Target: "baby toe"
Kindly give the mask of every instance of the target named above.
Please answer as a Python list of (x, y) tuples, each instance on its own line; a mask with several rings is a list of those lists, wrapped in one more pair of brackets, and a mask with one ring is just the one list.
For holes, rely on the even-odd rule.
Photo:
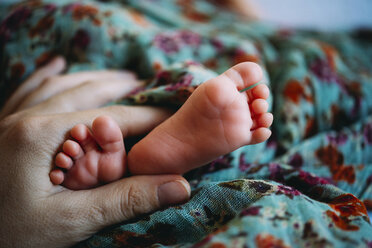
[(76, 125), (71, 129), (70, 133), (73, 138), (80, 142), (86, 139), (89, 133), (89, 131), (87, 127), (83, 124), (79, 124), (77, 125)]
[(64, 180), (64, 173), (59, 169), (55, 169), (51, 171), (49, 175), (51, 182), (56, 185), (62, 184), (62, 183)]
[(64, 142), (63, 146), (63, 150), (65, 154), (69, 156), (74, 160), (76, 160), (84, 156), (84, 152), (82, 148), (79, 143), (76, 142), (72, 140), (68, 140)]
[(115, 152), (119, 151), (124, 150), (124, 146), (123, 135), (118, 125), (111, 117), (105, 116), (100, 116), (94, 120), (92, 127), (93, 135), (98, 145), (102, 148), (104, 152)]
[(243, 89), (252, 85), (262, 80), (263, 74), (261, 67), (257, 64), (252, 62), (244, 62), (234, 66), (223, 73), (223, 74), (232, 80), (238, 88), (238, 90), (243, 90)]
[(265, 114), (258, 115), (253, 118), (253, 122), (251, 130), (254, 130), (258, 128), (263, 127), (267, 128), (270, 127), (273, 121), (273, 115), (270, 113), (263, 113)]
[(82, 124), (78, 124), (71, 129), (70, 133), (73, 138), (77, 141), (78, 141), (84, 151), (87, 152), (92, 150), (97, 149), (97, 145), (94, 139), (93, 139), (91, 131), (90, 131), (86, 125)]
[(56, 166), (57, 166), (64, 169), (70, 169), (72, 167), (73, 163), (72, 159), (69, 156), (62, 152), (61, 152), (57, 154), (55, 161)]
[(270, 93), (270, 91), (267, 85), (263, 84), (259, 84), (251, 90), (252, 94), (252, 96), (255, 100), (256, 98), (267, 99), (269, 97)]
[(269, 105), (268, 104), (266, 100), (262, 99), (255, 99), (251, 104), (251, 110), (255, 115), (266, 113), (268, 110)]

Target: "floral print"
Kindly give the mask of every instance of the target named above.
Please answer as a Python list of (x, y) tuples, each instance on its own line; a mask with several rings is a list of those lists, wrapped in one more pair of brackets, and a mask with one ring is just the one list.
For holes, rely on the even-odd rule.
[(270, 109), (274, 114), (273, 136), (268, 142), (243, 147), (185, 175), (193, 188), (191, 200), (185, 204), (168, 208), (140, 218), (105, 229), (81, 243), (77, 247), (349, 247), (372, 247), (372, 230), (367, 210), (372, 211), (372, 80), (372, 49), (368, 34), (343, 32), (325, 34), (313, 31), (283, 30), (257, 23), (248, 23), (227, 10), (223, 1), (209, 0), (189, 1), (167, 0), (108, 1), (90, 0), (35, 0), (10, 4), (0, 2), (0, 105), (25, 78), (56, 55), (64, 55), (68, 61), (68, 73), (84, 70), (111, 68), (130, 69), (146, 82), (146, 86), (137, 89), (116, 104), (161, 105), (174, 108), (180, 107), (200, 84), (240, 62), (249, 61), (260, 64), (264, 72), (264, 82), (273, 90), (269, 99)]

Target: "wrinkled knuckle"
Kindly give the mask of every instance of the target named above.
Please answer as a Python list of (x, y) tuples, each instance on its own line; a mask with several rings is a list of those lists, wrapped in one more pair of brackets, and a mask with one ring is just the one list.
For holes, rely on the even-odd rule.
[(126, 216), (127, 218), (131, 218), (143, 213), (142, 212), (141, 209), (146, 206), (147, 206), (148, 203), (146, 201), (142, 191), (137, 187), (133, 186), (130, 186), (126, 192), (126, 194), (123, 194), (121, 205), (121, 209), (123, 216)]

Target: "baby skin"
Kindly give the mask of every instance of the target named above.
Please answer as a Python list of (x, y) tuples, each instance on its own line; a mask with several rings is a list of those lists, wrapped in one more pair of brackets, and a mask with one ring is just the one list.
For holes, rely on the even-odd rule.
[(72, 139), (67, 140), (63, 145), (63, 152), (58, 153), (55, 160), (56, 167), (50, 174), (51, 181), (55, 184), (61, 184), (67, 188), (76, 190), (90, 188), (119, 179), (129, 173), (133, 175), (146, 174), (182, 174), (190, 170), (204, 165), (222, 155), (229, 153), (242, 146), (259, 143), (268, 139), (272, 133), (269, 129), (273, 120), (272, 114), (267, 112), (268, 108), (267, 100), (270, 91), (266, 85), (260, 84), (247, 91), (241, 92), (239, 91), (262, 80), (262, 71), (258, 65), (250, 62), (245, 62), (234, 66), (222, 74), (201, 84), (177, 112), (154, 129), (134, 146), (126, 156), (123, 137), (118, 125), (110, 117), (100, 116), (93, 121), (91, 131), (86, 125), (79, 124), (72, 128), (70, 132)]

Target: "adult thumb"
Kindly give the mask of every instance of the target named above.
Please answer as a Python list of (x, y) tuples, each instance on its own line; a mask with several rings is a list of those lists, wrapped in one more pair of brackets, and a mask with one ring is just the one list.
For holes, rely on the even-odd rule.
[(150, 176), (133, 176), (90, 190), (74, 192), (74, 196), (85, 214), (85, 221), (92, 228), (98, 230), (106, 226), (128, 220), (143, 214), (150, 213), (161, 208), (186, 202), (190, 196), (190, 187), (187, 181), (182, 177), (178, 175), (154, 175)]

